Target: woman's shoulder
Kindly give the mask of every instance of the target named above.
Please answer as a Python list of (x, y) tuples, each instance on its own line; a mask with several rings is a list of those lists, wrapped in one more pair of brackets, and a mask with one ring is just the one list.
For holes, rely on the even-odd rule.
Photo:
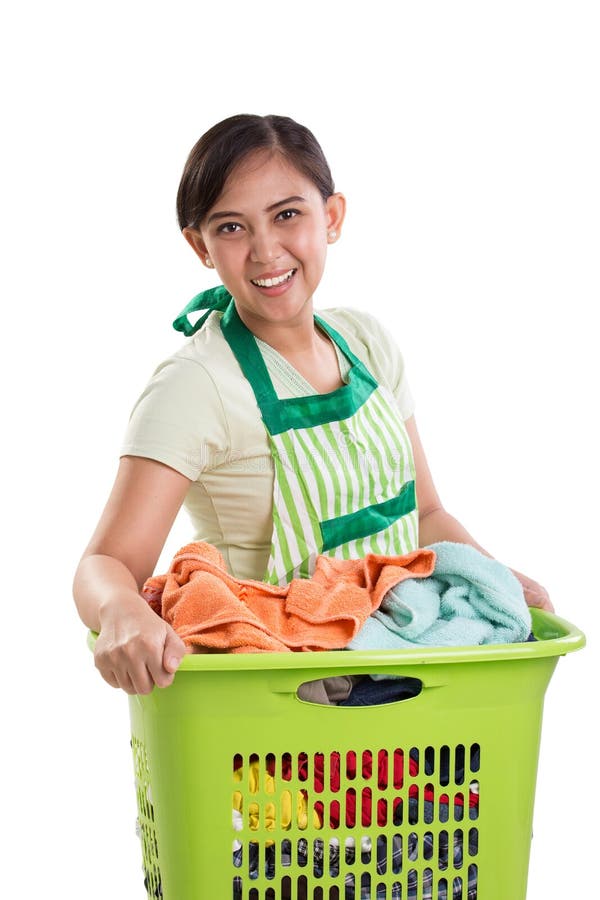
[(203, 327), (159, 363), (155, 369), (153, 377), (161, 375), (174, 380), (184, 380), (188, 378), (196, 380), (202, 380), (211, 377), (210, 373), (214, 370), (215, 365), (228, 356), (228, 347), (223, 337), (219, 326), (220, 316), (214, 313), (207, 320)]
[(362, 310), (349, 307), (337, 307), (322, 310), (317, 313), (325, 322), (339, 332), (351, 345), (355, 342), (365, 347), (369, 352), (374, 348), (381, 345), (381, 341), (385, 346), (392, 340), (388, 330), (384, 327), (376, 316)]
[(195, 481), (207, 459), (204, 454), (207, 446), (225, 453), (230, 445), (230, 421), (223, 408), (223, 386), (214, 373), (214, 358), (217, 354), (211, 346), (211, 333), (203, 327), (155, 368), (132, 409), (121, 448), (121, 455), (147, 456), (165, 463)]
[(382, 327), (377, 318), (361, 309), (349, 307), (333, 307), (319, 310), (317, 314), (327, 321), (333, 323), (334, 321), (345, 327), (358, 333), (370, 330), (381, 330)]
[(362, 310), (346, 307), (319, 310), (318, 315), (329, 325), (333, 327), (347, 342), (350, 348), (366, 365), (379, 382), (389, 388), (398, 400), (404, 419), (409, 418), (414, 409), (414, 402), (406, 379), (404, 359), (389, 328), (385, 328), (375, 316)]

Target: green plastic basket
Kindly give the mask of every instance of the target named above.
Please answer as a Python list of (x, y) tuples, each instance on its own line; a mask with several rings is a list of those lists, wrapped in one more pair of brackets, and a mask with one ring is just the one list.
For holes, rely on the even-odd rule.
[[(170, 688), (130, 698), (133, 750), (146, 890), (151, 900), (421, 900), (521, 900), (525, 899), (544, 694), (559, 656), (583, 647), (586, 639), (576, 627), (553, 615), (532, 609), (536, 642), (489, 646), (391, 651), (186, 655)], [(299, 684), (333, 675), (362, 673), (409, 676), (423, 683), (419, 695), (400, 702), (368, 707), (321, 706), (297, 698)]]

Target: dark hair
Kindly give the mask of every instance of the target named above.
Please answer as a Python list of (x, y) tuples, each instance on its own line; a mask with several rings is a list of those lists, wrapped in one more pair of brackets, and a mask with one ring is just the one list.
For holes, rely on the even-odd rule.
[(227, 179), (236, 166), (250, 153), (260, 150), (271, 150), (279, 153), (297, 169), (314, 183), (324, 200), (334, 193), (334, 185), (330, 170), (322, 150), (315, 137), (309, 129), (287, 117), (272, 115), (264, 116), (240, 114), (228, 118), (216, 124), (201, 137), (191, 151), (185, 165), (177, 195), (177, 214), (180, 228), (198, 227), (221, 194)]

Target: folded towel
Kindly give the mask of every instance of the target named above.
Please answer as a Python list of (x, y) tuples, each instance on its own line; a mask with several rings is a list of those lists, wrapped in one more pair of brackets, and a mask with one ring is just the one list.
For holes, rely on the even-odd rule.
[(441, 542), (430, 546), (436, 557), (433, 576), (418, 581), (409, 579), (392, 588), (383, 599), (379, 608), (372, 613), (359, 633), (348, 645), (351, 649), (397, 648), (420, 646), (459, 646), (526, 641), (531, 630), (531, 617), (520, 582), (506, 566), (484, 555), (468, 544)]
[(175, 557), (167, 574), (150, 578), (145, 584), (142, 593), (156, 613), (168, 622), (189, 647), (237, 652), (342, 649), (349, 643), (389, 590), (404, 580), (429, 576), (433, 571), (435, 555), (432, 550), (420, 549), (400, 557), (370, 554), (359, 560), (344, 560), (321, 555), (317, 559), (315, 571), (311, 579), (295, 579), (286, 586), (271, 585), (259, 581), (234, 579), (226, 570), (224, 560), (216, 548), (204, 541), (186, 545)]

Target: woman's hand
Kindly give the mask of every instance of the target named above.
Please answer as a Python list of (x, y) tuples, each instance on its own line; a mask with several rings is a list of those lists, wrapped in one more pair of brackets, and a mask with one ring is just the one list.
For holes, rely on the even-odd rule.
[(94, 650), (95, 663), (103, 678), (113, 687), (121, 688), (129, 694), (147, 694), (156, 686), (162, 688), (169, 686), (186, 650), (185, 644), (172, 628), (157, 615), (137, 593), (132, 593), (126, 597), (120, 598), (118, 604), (113, 604), (101, 615), (101, 629)]
[(527, 576), (513, 569), (511, 570), (520, 582), (523, 588), (526, 602), (528, 606), (542, 609), (550, 612), (554, 612), (554, 607), (549, 597), (547, 590), (541, 585)]
[(96, 530), (79, 564), (74, 581), (74, 596), (81, 619), (90, 629), (99, 634), (94, 651), (96, 665), (106, 682), (131, 694), (150, 692), (154, 686), (165, 687), (170, 684), (186, 649), (182, 640), (148, 605), (139, 592), (154, 568), (190, 483), (185, 476), (163, 464), (146, 458), (125, 456), (121, 460), (113, 489)]

